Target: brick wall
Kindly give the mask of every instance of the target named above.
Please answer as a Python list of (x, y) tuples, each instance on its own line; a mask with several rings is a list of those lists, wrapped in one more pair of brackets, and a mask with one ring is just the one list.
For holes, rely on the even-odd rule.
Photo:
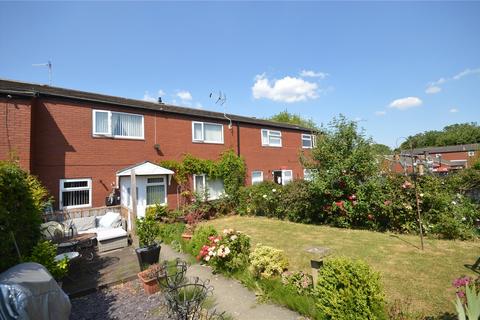
[[(170, 114), (145, 110), (86, 103), (81, 103), (43, 98), (37, 100), (34, 106), (33, 147), (33, 173), (38, 175), (57, 201), (58, 208), (59, 180), (63, 178), (92, 178), (93, 196), (92, 206), (102, 206), (116, 180), (115, 171), (146, 160), (156, 163), (168, 159), (181, 159), (186, 152), (201, 158), (210, 159), (217, 159), (221, 152), (230, 148), (237, 152), (237, 142), (238, 128), (235, 122), (230, 130), (226, 121), (195, 118), (176, 114)], [(282, 129), (282, 148), (261, 147), (261, 127), (240, 123), (240, 150), (246, 161), (247, 167), (247, 184), (251, 183), (251, 170), (263, 170), (265, 180), (272, 180), (272, 171), (278, 169), (292, 169), (294, 178), (303, 178), (303, 169), (298, 160), (301, 147), (301, 131)], [(101, 109), (140, 114), (144, 114), (144, 128), (145, 136), (143, 140), (116, 139), (92, 136), (92, 109)], [(224, 144), (192, 143), (192, 120), (221, 123), (224, 129)], [(175, 207), (177, 203), (177, 186), (173, 181), (168, 188), (168, 202), (170, 207)], [(159, 144), (159, 151), (154, 148), (154, 144)]]
[(0, 99), (0, 160), (6, 160), (14, 158), (19, 160), (20, 165), (25, 171), (31, 171), (31, 112), (30, 101), (24, 100)]

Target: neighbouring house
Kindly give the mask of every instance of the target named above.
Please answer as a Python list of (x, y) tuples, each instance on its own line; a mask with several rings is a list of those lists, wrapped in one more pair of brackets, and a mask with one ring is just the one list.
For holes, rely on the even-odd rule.
[[(146, 207), (155, 203), (163, 203), (174, 209), (179, 203), (179, 188), (172, 177), (175, 173), (158, 165), (161, 160), (180, 160), (187, 152), (199, 158), (216, 159), (225, 150), (231, 149), (244, 157), (247, 168), (246, 184), (253, 184), (269, 179), (284, 185), (293, 179), (301, 179), (307, 174), (299, 160), (299, 154), (313, 147), (316, 138), (310, 129), (248, 117), (150, 102), (49, 86), (0, 79), (0, 160), (16, 158), (24, 169), (39, 177), (55, 199), (54, 210), (63, 210), (104, 206), (109, 195), (114, 191), (120, 194), (122, 205), (132, 208), (131, 186), (132, 170), (136, 179), (137, 213), (143, 215)], [(196, 175), (191, 178), (192, 190), (208, 189), (211, 198), (218, 197), (223, 191), (223, 182), (209, 179), (206, 175)]]
[(402, 150), (399, 155), (386, 157), (390, 162), (390, 169), (395, 172), (400, 173), (411, 173), (412, 163), (412, 153), (414, 160), (414, 165), (418, 166), (420, 164), (424, 165), (424, 170), (439, 174), (445, 174), (470, 167), (472, 165), (473, 161), (479, 158), (480, 144), (470, 144), (436, 147), (432, 147), (416, 148), (412, 150)]

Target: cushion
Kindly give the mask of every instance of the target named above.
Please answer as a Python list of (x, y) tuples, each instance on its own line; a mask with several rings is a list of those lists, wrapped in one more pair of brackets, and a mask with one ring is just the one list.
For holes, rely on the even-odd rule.
[(99, 218), (98, 223), (98, 227), (103, 228), (114, 228), (118, 227), (118, 223), (120, 222), (121, 224), (121, 218), (119, 213), (113, 212), (107, 212), (106, 214), (100, 217)]
[(70, 227), (73, 227), (74, 231), (74, 234), (77, 234), (78, 232), (87, 230), (96, 227), (96, 218), (95, 216), (91, 216), (89, 217), (85, 217), (70, 219), (66, 220), (64, 223), (66, 231), (69, 232)]
[(120, 228), (108, 228), (106, 229), (98, 228), (96, 229), (97, 235), (97, 240), (100, 241), (108, 240), (118, 238), (126, 237), (127, 233), (124, 229)]
[(51, 221), (46, 223), (41, 224), (41, 232), (44, 238), (48, 240), (53, 240), (62, 238), (64, 235), (64, 230), (63, 225), (55, 221)]

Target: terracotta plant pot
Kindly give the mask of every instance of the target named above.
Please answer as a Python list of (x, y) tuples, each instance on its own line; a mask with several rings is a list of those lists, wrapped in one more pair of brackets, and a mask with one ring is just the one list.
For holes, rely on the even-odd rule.
[(191, 239), (193, 235), (191, 234), (183, 233), (182, 235), (182, 239), (183, 239), (187, 241), (191, 240)]
[(148, 272), (150, 270), (146, 270), (139, 273), (138, 272), (138, 277), (142, 283), (145, 293), (148, 295), (154, 294), (159, 291), (159, 286), (158, 282), (156, 278), (151, 279), (145, 278), (145, 276)]

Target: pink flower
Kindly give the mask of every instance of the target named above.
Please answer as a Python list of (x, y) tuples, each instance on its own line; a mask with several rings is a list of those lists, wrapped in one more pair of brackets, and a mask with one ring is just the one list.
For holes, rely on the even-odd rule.
[(385, 206), (388, 206), (392, 204), (392, 201), (390, 200), (385, 200), (384, 203)]

